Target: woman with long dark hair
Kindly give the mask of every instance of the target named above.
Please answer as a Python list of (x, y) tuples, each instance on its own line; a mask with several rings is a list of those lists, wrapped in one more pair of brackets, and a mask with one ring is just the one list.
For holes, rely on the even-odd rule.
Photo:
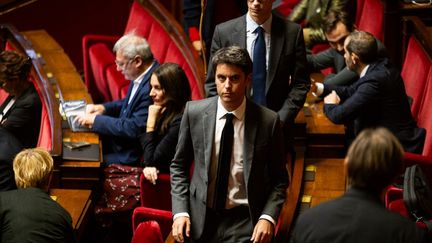
[(174, 156), (175, 152), (181, 119), (186, 102), (191, 99), (191, 92), (188, 80), (185, 73), (179, 65), (172, 63), (164, 63), (153, 72), (150, 83), (151, 87), (150, 95), (154, 103), (149, 106), (146, 130), (141, 136), (141, 144), (144, 151), (143, 174), (147, 180), (154, 184), (156, 183), (158, 172), (169, 173), (170, 162)]

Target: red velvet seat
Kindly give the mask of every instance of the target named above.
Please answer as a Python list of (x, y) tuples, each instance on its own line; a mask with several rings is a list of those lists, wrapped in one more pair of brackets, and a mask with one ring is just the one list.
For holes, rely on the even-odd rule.
[[(426, 129), (426, 137), (423, 151), (422, 155), (429, 157), (432, 157), (432, 108), (431, 104), (432, 98), (432, 67), (431, 67), (427, 78), (421, 106), (417, 115), (417, 124), (418, 126)], [(432, 176), (431, 179), (432, 182)]]
[(159, 224), (162, 237), (164, 240), (170, 234), (172, 226), (173, 221), (172, 220), (172, 215), (171, 211), (168, 211), (150, 208), (144, 207), (136, 207), (133, 213), (132, 220), (132, 224), (134, 231), (135, 232), (140, 223), (153, 220), (157, 222)]
[(156, 184), (154, 185), (144, 178), (142, 175), (140, 179), (140, 183), (141, 189), (140, 187), (141, 205), (144, 207), (159, 209), (164, 210), (171, 211), (171, 195), (170, 178), (170, 174), (159, 174)]
[[(133, 31), (139, 35), (145, 37), (148, 41), (155, 57), (160, 63), (171, 62), (179, 64), (184, 70), (189, 80), (192, 93), (192, 99), (201, 99), (204, 95), (203, 89), (204, 71), (202, 63), (187, 38), (180, 26), (158, 1), (154, 0), (148, 0), (141, 3), (138, 0), (133, 2), (124, 34)], [(84, 75), (87, 87), (95, 102), (104, 102), (124, 97), (127, 91), (130, 81), (124, 79), (123, 75), (118, 72), (114, 63), (115, 57), (112, 51), (114, 43), (118, 40), (119, 36), (85, 35), (83, 39)]]
[(384, 8), (383, 3), (379, 0), (364, 0), (363, 6), (358, 24), (358, 29), (362, 31), (367, 31), (373, 35), (381, 41), (383, 41), (384, 36), (383, 35), (383, 24)]
[[(403, 190), (395, 187), (391, 187), (387, 189), (385, 197), (386, 204), (386, 208), (393, 212), (397, 213), (405, 217), (409, 218), (409, 214), (407, 209), (403, 200)], [(427, 228), (425, 224), (423, 222), (419, 221), (415, 224), (420, 228), (425, 229)]]
[(425, 88), (429, 70), (431, 69), (432, 63), (426, 52), (421, 45), (417, 39), (413, 35), (410, 37), (404, 61), (402, 68), (401, 75), (404, 81), (406, 91), (408, 96), (410, 96), (413, 100), (412, 99), (411, 112), (416, 119), (422, 102), (423, 95)]
[(131, 242), (134, 243), (162, 243), (164, 242), (160, 228), (160, 227), (157, 221), (152, 220), (150, 221), (142, 222), (138, 225), (134, 231), (133, 237)]

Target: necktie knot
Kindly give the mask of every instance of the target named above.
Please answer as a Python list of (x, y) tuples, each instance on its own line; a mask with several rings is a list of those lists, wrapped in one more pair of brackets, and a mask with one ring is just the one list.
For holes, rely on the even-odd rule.
[(226, 113), (225, 115), (226, 123), (231, 122), (232, 123), (234, 116), (234, 114), (230, 113)]
[(264, 29), (260, 26), (259, 26), (255, 29), (255, 33), (258, 35), (262, 35), (264, 33)]

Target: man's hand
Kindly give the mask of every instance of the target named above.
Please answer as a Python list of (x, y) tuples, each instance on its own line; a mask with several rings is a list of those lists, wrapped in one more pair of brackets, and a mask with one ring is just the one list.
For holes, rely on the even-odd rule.
[(198, 41), (193, 41), (192, 44), (195, 49), (199, 54), (200, 55), (201, 55), (202, 49), (202, 44), (200, 40), (196, 40)]
[(324, 98), (324, 103), (327, 104), (334, 104), (338, 105), (340, 102), (340, 98), (334, 90)]
[(154, 186), (156, 183), (156, 181), (158, 177), (159, 169), (158, 171), (156, 167), (145, 167), (143, 171), (143, 173), (146, 179), (149, 180)]
[(74, 121), (75, 122), (79, 123), (81, 126), (85, 126), (91, 128), (92, 128), (93, 125), (95, 120), (96, 114), (85, 114), (81, 115), (77, 115)]
[(86, 107), (86, 114), (90, 114), (99, 115), (103, 114), (105, 111), (105, 107), (103, 105), (99, 104), (88, 104)]
[(274, 227), (272, 223), (265, 219), (260, 219), (256, 225), (253, 232), (251, 239), (254, 243), (266, 243), (271, 241), (273, 235), (274, 229)]
[[(174, 238), (177, 242), (184, 242), (184, 237), (186, 236), (189, 237), (190, 237), (190, 220), (189, 218), (184, 216), (180, 216), (174, 220), (172, 227), (172, 234)], [(184, 235), (183, 232), (185, 232), (185, 236)]]

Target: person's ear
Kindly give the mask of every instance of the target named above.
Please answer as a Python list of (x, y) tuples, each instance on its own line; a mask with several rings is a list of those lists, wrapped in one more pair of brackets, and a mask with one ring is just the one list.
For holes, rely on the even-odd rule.
[(354, 64), (358, 64), (360, 60), (357, 54), (355, 53), (351, 53), (351, 59), (353, 63)]
[(143, 65), (143, 61), (141, 57), (141, 56), (136, 55), (133, 60), (134, 63), (135, 61), (135, 66), (138, 67), (142, 66)]

